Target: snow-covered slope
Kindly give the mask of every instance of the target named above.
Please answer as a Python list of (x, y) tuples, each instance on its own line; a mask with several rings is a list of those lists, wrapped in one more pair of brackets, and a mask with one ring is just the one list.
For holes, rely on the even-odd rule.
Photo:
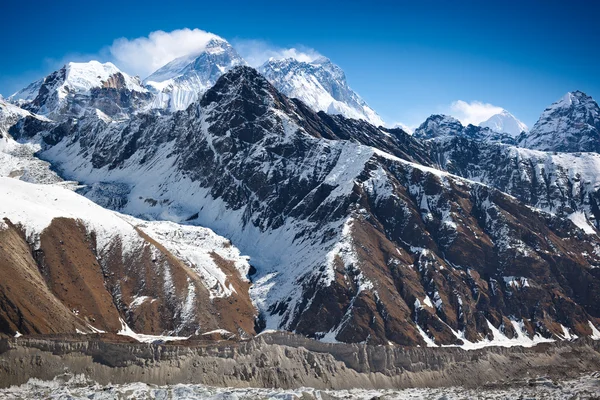
[(84, 94), (89, 93), (93, 88), (117, 86), (118, 82), (111, 82), (111, 78), (118, 74), (123, 74), (123, 87), (131, 91), (144, 92), (146, 91), (141, 84), (139, 78), (135, 78), (128, 75), (119, 70), (115, 65), (109, 62), (103, 64), (97, 61), (89, 61), (91, 62), (80, 63), (70, 62), (65, 67), (65, 79), (55, 88), (59, 93), (59, 97), (66, 97), (69, 91)]
[(96, 61), (92, 61), (85, 63), (69, 63), (60, 69), (50, 74), (41, 81), (35, 82), (10, 98), (20, 104), (29, 111), (52, 118), (62, 119), (69, 116), (80, 117), (89, 110), (93, 112), (98, 109), (103, 113), (111, 117), (122, 118), (133, 112), (149, 99), (150, 95), (147, 89), (143, 87), (139, 78), (130, 76), (120, 70), (112, 63), (100, 63)]
[[(570, 216), (575, 213), (583, 213), (592, 225), (600, 227), (600, 210), (597, 205), (600, 204), (600, 155), (596, 153), (564, 153), (537, 151), (498, 143), (487, 143), (465, 138), (455, 138), (451, 140), (430, 142), (431, 156), (435, 160), (438, 167), (469, 179), (487, 184), (514, 196), (524, 203), (545, 211), (564, 216)], [(585, 227), (588, 225), (578, 224)]]
[(591, 97), (580, 91), (568, 93), (544, 111), (529, 133), (520, 138), (519, 145), (531, 149), (547, 151), (576, 152), (600, 152), (600, 107)]
[[(263, 327), (290, 330), (326, 341), (396, 343), (409, 345), (491, 343), (495, 339), (528, 337), (554, 339), (592, 334), (589, 322), (598, 325), (597, 317), (591, 311), (599, 308), (600, 281), (594, 271), (600, 263), (600, 238), (579, 229), (570, 219), (540, 212), (488, 186), (478, 184), (388, 153), (426, 160), (416, 139), (397, 131), (377, 129), (366, 123), (313, 112), (300, 102), (286, 98), (252, 68), (238, 66), (227, 73), (195, 104), (181, 112), (164, 116), (140, 114), (129, 120), (111, 124), (90, 115), (69, 129), (51, 123), (36, 132), (18, 131), (20, 140), (40, 140), (46, 144), (41, 154), (69, 177), (89, 185), (88, 197), (133, 215), (206, 226), (229, 239), (248, 256), (256, 271), (250, 293), (261, 313)], [(587, 282), (586, 291), (580, 291), (581, 282)], [(382, 144), (387, 152), (371, 147)]]
[(0, 182), (0, 200), (3, 205), (0, 214), (0, 219), (7, 218), (14, 224), (21, 224), (25, 230), (25, 235), (30, 242), (39, 244), (39, 238), (42, 232), (52, 223), (53, 219), (61, 217), (82, 220), (89, 232), (94, 231), (97, 235), (99, 253), (106, 251), (114, 237), (121, 237), (123, 243), (129, 244), (133, 247), (137, 246), (141, 240), (131, 225), (121, 218), (114, 212), (102, 208), (91, 201), (69, 190), (56, 185), (39, 185), (27, 183), (14, 179), (1, 177)]
[(0, 137), (7, 135), (10, 128), (12, 126), (22, 118), (32, 115), (31, 113), (0, 98)]
[(348, 118), (361, 119), (365, 120), (376, 126), (384, 125), (383, 121), (376, 112), (372, 109), (348, 86), (344, 72), (340, 68), (325, 57), (321, 57), (311, 62), (305, 62), (290, 58), (281, 60), (271, 59), (258, 69), (277, 89), (288, 97), (300, 99), (310, 107), (317, 111), (324, 111), (330, 114), (341, 114)]
[(55, 172), (51, 170), (50, 164), (35, 157), (35, 153), (41, 149), (40, 143), (19, 143), (15, 141), (9, 133), (10, 128), (16, 124), (22, 119), (26, 118), (43, 123), (49, 122), (49, 120), (43, 117), (35, 115), (12, 104), (0, 99), (0, 176), (18, 178), (25, 181), (36, 183), (54, 183), (62, 181)]
[[(36, 281), (39, 267), (45, 274), (45, 284), (32, 288), (22, 288), (29, 284), (13, 277), (26, 271), (24, 265), (14, 271), (18, 264), (0, 262), (3, 277), (0, 318), (5, 326), (22, 333), (66, 333), (108, 331), (115, 333), (124, 329), (150, 334), (199, 334), (223, 328), (236, 335), (253, 334), (255, 313), (247, 293), (248, 285), (246, 276), (250, 267), (246, 258), (227, 240), (202, 227), (183, 227), (173, 223), (142, 221), (107, 210), (72, 191), (58, 185), (30, 184), (15, 179), (0, 177), (0, 235), (8, 248), (0, 248), (0, 261), (12, 256), (21, 257)], [(37, 314), (40, 306), (29, 305), (19, 311), (22, 317), (14, 319), (10, 310), (27, 303), (29, 296), (47, 296), (56, 320), (41, 320)], [(14, 234), (17, 226), (27, 244), (20, 253), (16, 249), (22, 247)], [(231, 315), (233, 303), (238, 311), (235, 318)], [(28, 252), (37, 251), (35, 258)]]
[(197, 53), (177, 58), (159, 69), (144, 80), (145, 84), (155, 95), (150, 107), (173, 111), (185, 109), (192, 103), (198, 100), (204, 92), (214, 85), (217, 79), (224, 73), (236, 65), (243, 65), (247, 63), (243, 60), (228, 42), (220, 38), (212, 38), (201, 53)]
[(501, 133), (505, 133), (515, 138), (519, 136), (523, 132), (528, 132), (528, 127), (524, 123), (520, 121), (513, 115), (509, 111), (504, 110), (500, 113), (494, 115), (487, 120), (479, 124), (479, 126), (488, 128), (495, 132)]

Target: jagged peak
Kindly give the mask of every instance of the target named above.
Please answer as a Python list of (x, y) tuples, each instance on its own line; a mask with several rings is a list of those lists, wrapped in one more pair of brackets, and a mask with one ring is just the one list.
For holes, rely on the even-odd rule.
[(428, 117), (424, 123), (427, 123), (427, 121), (444, 121), (454, 123), (462, 124), (458, 119), (452, 116), (445, 114), (432, 114), (432, 115)]
[(454, 137), (464, 137), (480, 141), (498, 141), (511, 144), (514, 143), (514, 137), (509, 134), (492, 130), (488, 127), (484, 127), (471, 124), (465, 126), (457, 119), (449, 115), (435, 114), (431, 116), (414, 131), (414, 136), (420, 139), (449, 138)]
[(94, 88), (111, 87), (115, 84), (110, 82), (116, 79), (120, 81), (124, 88), (133, 91), (144, 93), (148, 91), (142, 85), (138, 77), (133, 77), (122, 71), (111, 62), (102, 63), (96, 60), (92, 60), (87, 62), (69, 62), (60, 69), (47, 76), (42, 83), (47, 84), (50, 80), (54, 80), (57, 76), (59, 77), (56, 89), (60, 89), (61, 87), (68, 86), (70, 92), (87, 92)]
[(562, 108), (568, 108), (584, 103), (584, 104), (589, 103), (590, 107), (591, 106), (599, 107), (595, 101), (592, 97), (581, 91), (576, 90), (571, 92), (568, 92), (558, 100), (553, 103), (547, 108), (546, 108), (545, 112), (552, 111)]
[(455, 128), (460, 129), (464, 128), (463, 124), (457, 119), (449, 115), (441, 114), (433, 114), (426, 119), (415, 131), (417, 135), (421, 132), (426, 129), (435, 127), (440, 126), (451, 126)]
[(598, 138), (600, 130), (600, 108), (593, 98), (581, 91), (577, 90), (566, 94), (545, 109), (536, 123), (528, 134), (520, 138), (519, 145), (536, 150), (571, 152), (600, 152), (600, 142)]
[[(198, 63), (201, 63), (201, 59), (205, 56), (212, 57), (218, 57), (228, 52), (231, 59), (230, 61), (233, 65), (246, 63), (232, 46), (226, 40), (219, 37), (215, 37), (206, 43), (202, 49), (174, 59), (169, 62), (155, 71), (143, 81), (148, 84), (162, 82), (177, 78), (184, 75), (191, 70), (197, 70)], [(227, 66), (221, 65), (222, 73)], [(206, 67), (204, 64), (200, 66)]]
[(237, 95), (244, 101), (254, 101), (259, 98), (269, 95), (273, 96), (275, 94), (280, 95), (278, 91), (270, 84), (268, 80), (255, 69), (249, 66), (244, 65), (240, 65), (234, 67), (227, 72), (220, 76), (214, 86), (205, 92), (200, 102), (201, 106), (206, 106), (213, 102), (218, 102), (227, 97), (233, 97)]

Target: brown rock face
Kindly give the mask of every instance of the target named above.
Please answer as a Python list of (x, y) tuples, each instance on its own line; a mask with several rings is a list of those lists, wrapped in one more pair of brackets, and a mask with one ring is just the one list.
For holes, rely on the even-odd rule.
[[(302, 303), (296, 312), (301, 315), (292, 325), (296, 332), (319, 338), (329, 331), (338, 341), (385, 344), (389, 341), (409, 345), (425, 345), (425, 334), (436, 344), (463, 344), (465, 339), (472, 342), (497, 339), (496, 328), (509, 339), (534, 335), (557, 339), (593, 334), (590, 322), (597, 327), (600, 322), (600, 275), (595, 266), (599, 262), (597, 249), (600, 242), (595, 235), (586, 235), (569, 221), (537, 211), (494, 189), (466, 182), (451, 176), (441, 175), (380, 159), (378, 164), (374, 159), (354, 185), (355, 202), (350, 207), (352, 220), (350, 233), (355, 261), (348, 265), (338, 264), (334, 282), (325, 287), (311, 280), (305, 287), (306, 297), (313, 299), (305, 309)], [(386, 170), (390, 190), (384, 195), (373, 190), (369, 182), (372, 172)]]
[(70, 309), (76, 315), (98, 329), (115, 332), (121, 329), (118, 311), (109, 292), (105, 289), (103, 273), (94, 253), (95, 244), (93, 237), (87, 235), (86, 228), (75, 220), (64, 218), (56, 218), (52, 223), (41, 235), (41, 248), (35, 252), (41, 274), (45, 279), (48, 287), (60, 302)]
[(117, 73), (112, 75), (104, 82), (103, 83), (103, 88), (105, 88), (122, 89), (126, 87), (126, 83), (123, 74), (119, 73)]
[(73, 332), (77, 329), (84, 330), (88, 329), (84, 322), (80, 319), (52, 293), (41, 274), (31, 252), (30, 248), (19, 228), (6, 221), (8, 225), (7, 229), (0, 230), (0, 294), (0, 332), (14, 335), (17, 330), (20, 334)]
[(0, 268), (3, 278), (0, 284), (0, 331), (7, 334), (52, 333), (91, 332), (91, 327), (109, 332), (116, 332), (122, 329), (121, 318), (137, 333), (191, 335), (223, 328), (237, 335), (253, 335), (255, 311), (248, 295), (249, 283), (243, 280), (230, 261), (214, 255), (215, 263), (226, 271), (236, 292), (232, 296), (213, 299), (197, 274), (158, 243), (142, 232), (137, 231), (143, 240), (139, 248), (126, 254), (122, 250), (125, 244), (115, 239), (107, 251), (99, 257), (94, 232), (88, 232), (80, 221), (64, 218), (57, 218), (41, 233), (39, 249), (33, 250), (16, 227), (9, 223), (8, 228), (0, 231)]

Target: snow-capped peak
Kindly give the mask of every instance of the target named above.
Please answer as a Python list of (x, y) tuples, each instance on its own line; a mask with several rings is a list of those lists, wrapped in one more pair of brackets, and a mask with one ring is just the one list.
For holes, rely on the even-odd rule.
[[(43, 85), (48, 89), (47, 93), (56, 92), (59, 98), (64, 98), (69, 95), (82, 94), (89, 94), (90, 89), (108, 87), (121, 88), (141, 93), (145, 93), (148, 91), (142, 85), (139, 77), (132, 77), (121, 71), (113, 64), (109, 62), (105, 63), (101, 63), (95, 60), (87, 62), (69, 62), (60, 69), (43, 78), (32, 83), (9, 97), (9, 101), (19, 104), (25, 104), (34, 101), (40, 94), (40, 89)], [(52, 111), (50, 106), (47, 111)], [(34, 110), (37, 111), (44, 112), (44, 110)]]
[(212, 38), (201, 51), (175, 59), (159, 69), (146, 78), (144, 82), (149, 89), (157, 95), (151, 105), (152, 108), (165, 109), (172, 111), (184, 109), (200, 98), (201, 95), (214, 85), (219, 77), (233, 67), (239, 65), (246, 65), (246, 63), (226, 40), (219, 38)]
[(432, 115), (414, 131), (414, 136), (423, 139), (430, 139), (436, 137), (458, 135), (465, 128), (458, 119), (448, 115)]
[(93, 60), (88, 62), (82, 63), (70, 62), (64, 67), (65, 71), (65, 78), (61, 87), (71, 92), (74, 90), (80, 93), (85, 93), (96, 87), (110, 87), (111, 83), (110, 78), (118, 74), (123, 76), (123, 83), (126, 88), (133, 91), (142, 92), (148, 91), (141, 85), (139, 78), (130, 76), (122, 72), (113, 64), (109, 62), (103, 64), (97, 61)]
[(27, 86), (8, 97), (8, 100), (14, 103), (26, 103), (32, 101), (37, 95), (41, 86), (44, 82), (44, 77), (31, 83)]
[(401, 122), (397, 122), (393, 124), (392, 124), (391, 128), (394, 129), (402, 129), (402, 130), (410, 135), (413, 135), (415, 130), (411, 127)]
[(315, 111), (324, 111), (330, 114), (341, 114), (349, 118), (365, 120), (376, 126), (384, 125), (383, 120), (373, 109), (369, 107), (363, 99), (348, 86), (343, 70), (325, 57), (320, 57), (310, 62), (298, 60), (294, 58), (278, 59), (271, 59), (259, 67), (259, 71), (280, 91), (287, 96), (300, 99)]
[(584, 152), (600, 152), (600, 108), (594, 99), (581, 91), (574, 91), (566, 94), (543, 111), (539, 119), (530, 131), (519, 143), (522, 147), (545, 151)]
[(544, 111), (544, 115), (555, 110), (560, 109), (568, 108), (582, 104), (588, 108), (594, 108), (595, 104), (597, 108), (596, 102), (591, 97), (581, 91), (567, 92), (563, 97), (554, 103)]
[[(148, 90), (143, 87), (139, 77), (132, 77), (121, 71), (111, 62), (103, 63), (94, 60), (87, 62), (71, 62), (40, 80), (33, 83), (11, 96), (10, 100), (34, 113), (52, 118), (62, 118), (68, 116), (82, 116), (88, 108), (94, 109), (98, 108), (112, 116), (124, 116), (138, 108), (141, 102), (147, 101), (149, 94)], [(106, 95), (106, 91), (116, 90), (120, 92), (119, 98), (115, 99), (114, 95)]]
[(490, 128), (492, 131), (500, 133), (505, 133), (513, 137), (517, 137), (523, 132), (527, 132), (528, 128), (525, 124), (516, 118), (516, 117), (506, 110), (499, 113), (494, 115), (487, 120), (479, 124), (479, 126), (484, 127)]

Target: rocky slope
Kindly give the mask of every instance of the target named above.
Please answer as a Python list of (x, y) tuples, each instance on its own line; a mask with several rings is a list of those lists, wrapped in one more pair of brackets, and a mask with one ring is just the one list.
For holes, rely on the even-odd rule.
[(324, 111), (330, 114), (341, 114), (348, 118), (365, 120), (377, 127), (385, 124), (377, 113), (372, 109), (348, 86), (344, 72), (324, 56), (310, 62), (301, 61), (291, 58), (281, 60), (271, 59), (257, 69), (281, 92), (291, 98), (298, 98), (314, 110), (319, 111)]
[(600, 172), (600, 156), (596, 153), (560, 153), (539, 151), (495, 143), (482, 142), (465, 138), (448, 138), (430, 141), (428, 145), (437, 167), (466, 178), (487, 184), (512, 195), (522, 202), (543, 210), (575, 220), (582, 229), (589, 233), (595, 233), (593, 227), (597, 227), (600, 220), (600, 183), (598, 179)]
[(0, 99), (0, 176), (18, 178), (24, 181), (36, 183), (55, 183), (63, 181), (55, 172), (50, 169), (49, 163), (41, 160), (34, 155), (41, 147), (36, 143), (17, 143), (7, 131), (24, 118), (31, 121), (32, 125), (49, 123), (50, 121), (46, 118), (35, 115)]
[(600, 107), (591, 97), (580, 91), (568, 93), (544, 111), (530, 132), (519, 138), (519, 146), (535, 150), (563, 152), (600, 152)]
[(142, 113), (129, 121), (109, 124), (93, 116), (80, 121), (41, 124), (26, 117), (9, 131), (20, 140), (40, 140), (42, 158), (49, 160), (67, 177), (89, 185), (85, 195), (103, 205), (134, 215), (203, 225), (228, 238), (249, 257), (256, 271), (250, 293), (261, 315), (259, 327), (288, 330), (326, 341), (362, 342), (382, 344), (430, 345), (451, 344), (472, 347), (495, 343), (522, 344), (594, 334), (600, 316), (599, 279), (600, 252), (598, 236), (581, 231), (570, 219), (542, 213), (495, 189), (428, 167), (435, 162), (422, 143), (398, 130), (383, 130), (338, 116), (315, 113), (301, 102), (288, 99), (252, 68), (238, 66), (227, 73), (190, 108), (165, 117)]
[(143, 222), (106, 210), (68, 189), (55, 185), (37, 185), (10, 178), (0, 178), (0, 201), (3, 205), (0, 211), (0, 267), (3, 278), (0, 284), (0, 332), (11, 334), (90, 332), (136, 332), (159, 335), (164, 334), (190, 335), (225, 329), (237, 335), (254, 334), (255, 311), (248, 296), (248, 263), (228, 241), (203, 228), (181, 227), (164, 222)]

